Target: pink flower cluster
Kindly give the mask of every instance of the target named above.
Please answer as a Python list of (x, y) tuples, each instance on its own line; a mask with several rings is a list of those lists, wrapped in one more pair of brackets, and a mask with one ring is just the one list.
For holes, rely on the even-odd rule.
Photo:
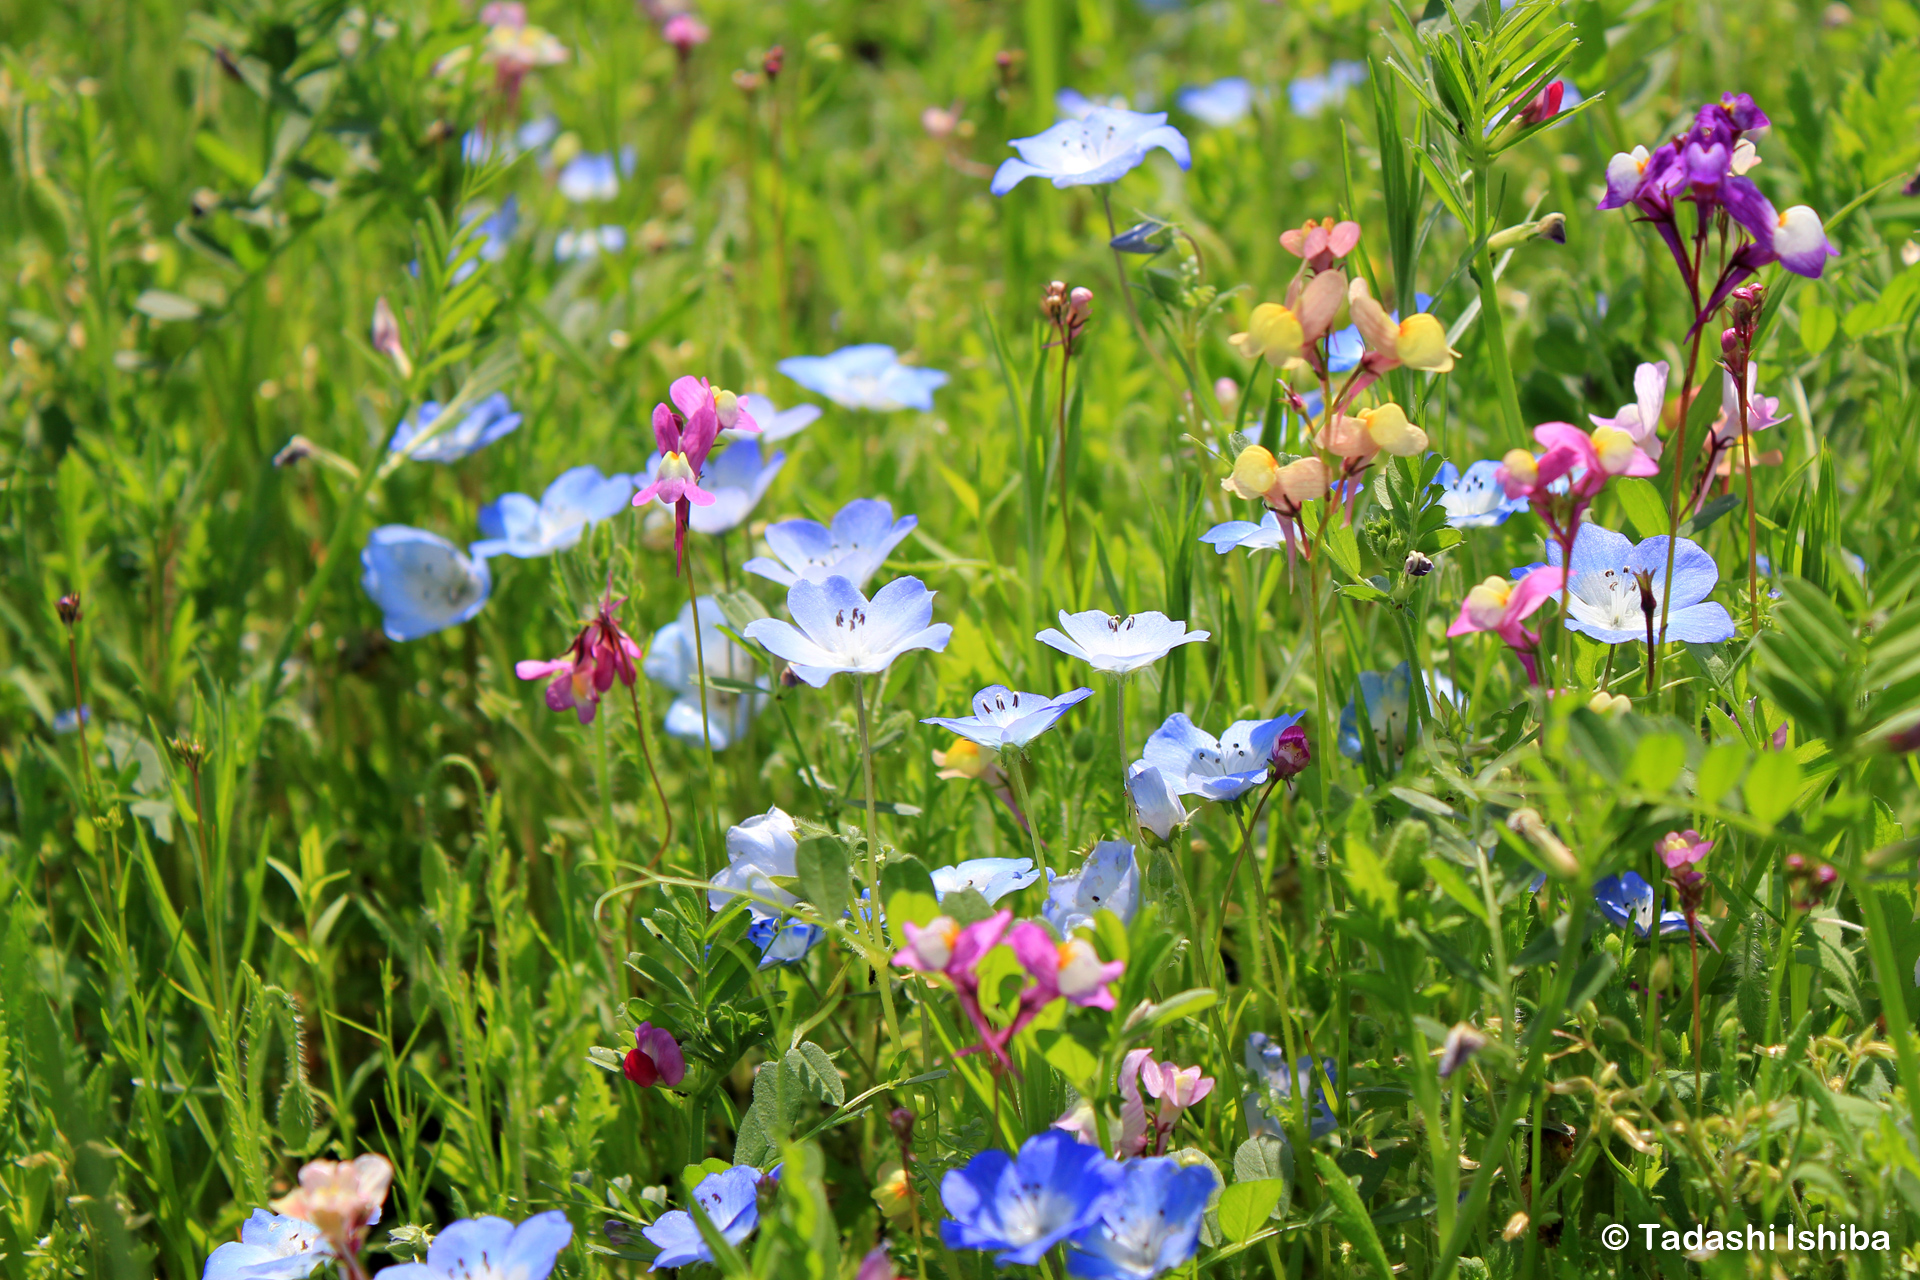
[(612, 614), (625, 601), (613, 601), (610, 596), (605, 598), (597, 615), (583, 628), (565, 654), (553, 660), (528, 659), (516, 663), (515, 674), (523, 680), (551, 677), (544, 698), (552, 711), (574, 709), (582, 725), (592, 723), (600, 700), (617, 678), (629, 688), (636, 682), (635, 661), (644, 657), (641, 648), (624, 631)]

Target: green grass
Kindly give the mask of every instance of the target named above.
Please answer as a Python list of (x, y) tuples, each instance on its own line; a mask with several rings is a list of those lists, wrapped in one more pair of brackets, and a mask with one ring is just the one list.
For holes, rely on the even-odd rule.
[[(1920, 14), (1911, 4), (1522, 2), (1475, 40), (1453, 98), (1432, 87), (1448, 26), (1382, 5), (1226, 1), (1153, 10), (1129, 0), (715, 1), (711, 40), (684, 61), (622, 0), (531, 7), (573, 57), (528, 77), (515, 115), (482, 68), (433, 69), (482, 33), (463, 4), (0, 2), (0, 326), (0, 1149), (0, 1275), (189, 1276), (309, 1159), (383, 1152), (397, 1171), (369, 1267), (461, 1216), (564, 1210), (576, 1228), (564, 1275), (641, 1275), (651, 1254), (637, 1228), (686, 1200), (687, 1165), (786, 1160), (786, 1180), (733, 1274), (847, 1276), (882, 1234), (904, 1276), (984, 1277), (985, 1257), (939, 1246), (940, 1176), (986, 1146), (1017, 1147), (1087, 1093), (1118, 1111), (1113, 1071), (1136, 1044), (1217, 1079), (1169, 1144), (1235, 1183), (1286, 1179), (1270, 1223), (1259, 1186), (1223, 1199), (1196, 1259), (1206, 1276), (1486, 1275), (1758, 1273), (1756, 1263), (1602, 1247), (1605, 1223), (1853, 1225), (1889, 1233), (1891, 1253), (1775, 1255), (1787, 1275), (1889, 1275), (1920, 1262), (1920, 1047), (1914, 1043), (1916, 762), (1916, 360)], [(1445, 637), (1471, 585), (1544, 556), (1534, 516), (1451, 540), (1428, 520), (1420, 459), (1376, 466), (1352, 526), (1330, 519), (1311, 561), (1212, 552), (1198, 534), (1259, 511), (1219, 487), (1242, 443), (1306, 449), (1229, 337), (1295, 274), (1278, 233), (1328, 215), (1364, 225), (1350, 268), (1394, 306), (1427, 292), (1462, 356), (1449, 375), (1395, 371), (1378, 383), (1460, 465), (1528, 443), (1532, 424), (1614, 412), (1643, 359), (1686, 364), (1686, 293), (1652, 230), (1595, 207), (1613, 153), (1668, 138), (1724, 91), (1749, 91), (1774, 120), (1753, 175), (1777, 206), (1813, 205), (1841, 252), (1817, 282), (1766, 268), (1759, 385), (1792, 417), (1756, 441), (1784, 455), (1686, 529), (1716, 559), (1733, 641), (1667, 648), (1651, 691), (1640, 645), (1600, 646), (1541, 613), (1551, 697), (1491, 637)], [(672, 692), (642, 679), (636, 693), (674, 822), (670, 845), (623, 688), (589, 727), (547, 709), (513, 663), (560, 654), (609, 582), (642, 645), (686, 602), (660, 512), (624, 512), (550, 559), (494, 559), (492, 598), (469, 624), (395, 644), (357, 581), (370, 530), (405, 523), (470, 543), (480, 506), (580, 465), (643, 469), (652, 407), (683, 373), (800, 403), (778, 360), (879, 341), (952, 376), (930, 413), (826, 409), (743, 530), (689, 542), (697, 589), (725, 594), (735, 630), (785, 597), (743, 569), (765, 523), (882, 496), (920, 524), (873, 582), (920, 576), (953, 638), (868, 682), (873, 795), (849, 680), (779, 690), (745, 740), (713, 754), (659, 732)], [(1204, 726), (1302, 711), (1315, 763), (1264, 806), (1204, 805), (1171, 850), (1140, 848), (1146, 904), (1129, 928), (1103, 919), (1095, 945), (1128, 963), (1115, 1013), (1045, 1014), (996, 1083), (938, 984), (875, 985), (876, 937), (837, 909), (873, 886), (895, 925), (930, 912), (921, 869), (1033, 849), (986, 782), (936, 778), (934, 728), (984, 685), (1096, 692), (1035, 746), (1022, 783), (1051, 867), (1131, 832), (1119, 770), (1170, 712)], [(1141, 331), (1124, 304), (1098, 189), (986, 191), (1006, 141), (1047, 127), (1058, 87), (1149, 102), (1229, 74), (1261, 94), (1247, 120), (1213, 129), (1179, 113), (1192, 169), (1157, 153), (1110, 191), (1114, 221), (1176, 224), (1164, 254), (1126, 260)], [(809, 823), (801, 913), (831, 930), (800, 967), (755, 969), (743, 912), (705, 909), (726, 828), (775, 804)], [(1712, 947), (1635, 943), (1591, 909), (1592, 882), (1628, 869), (1660, 881), (1655, 841), (1688, 826), (1708, 835)], [(1122, 736), (1108, 682), (1033, 639), (1060, 609), (1162, 610), (1208, 632), (1127, 685)], [(1332, 1135), (1249, 1140), (1243, 1042), (1252, 1031), (1338, 1064)], [(465, 461), (381, 466), (392, 427), (414, 405), (502, 389), (526, 421)], [(1347, 759), (1333, 741), (1361, 677), (1409, 660), (1463, 696)], [(638, 1089), (609, 1067), (642, 1019), (674, 1030), (692, 1065), (680, 1090)], [(1579, 86), (1582, 110), (1521, 140), (1479, 127), (1554, 70)], [(559, 159), (630, 146), (637, 166), (604, 206), (571, 206), (553, 187)], [(543, 155), (468, 166), (462, 135), (552, 114), (563, 132)], [(1037, 305), (1051, 279), (1094, 290), (1093, 318), (1065, 374)], [(1611, 485), (1590, 519), (1665, 534), (1672, 446), (1652, 486)], [(1373, 78), (1312, 119), (1289, 110), (1286, 85), (1338, 59), (1368, 61)], [(908, 1107), (915, 1214), (884, 1220), (869, 1192), (903, 1151), (887, 1119)], [(480, 248), (462, 215), (513, 196), (521, 217), (504, 255), (453, 281)], [(624, 252), (556, 264), (556, 232), (622, 226)], [(412, 373), (372, 350), (368, 324), (382, 296), (401, 313)], [(1431, 1056), (1462, 1020), (1490, 1044), (1446, 1081)], [(1557, 211), (1567, 238), (1489, 251), (1487, 235)], [(1009, 1013), (1021, 971), (1004, 949), (987, 961), (986, 1001)], [(1710, 322), (1692, 438), (1719, 405)], [(1812, 898), (1784, 867), (1789, 854), (1838, 874)], [(786, 61), (772, 84), (736, 84), (777, 43)], [(879, 801), (880, 885), (870, 886), (867, 800)], [(920, 114), (956, 103), (964, 123), (936, 139)], [(1780, 575), (1747, 597), (1750, 552)], [(275, 467), (295, 435), (325, 453)], [(1603, 681), (1633, 709), (1588, 709)], [(1041, 887), (1001, 904), (1037, 917)]]

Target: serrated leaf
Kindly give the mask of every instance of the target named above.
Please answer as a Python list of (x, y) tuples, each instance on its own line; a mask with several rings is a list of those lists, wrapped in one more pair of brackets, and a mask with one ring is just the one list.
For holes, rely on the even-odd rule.
[(1272, 1217), (1288, 1189), (1288, 1183), (1282, 1178), (1273, 1177), (1237, 1182), (1223, 1189), (1218, 1209), (1218, 1218), (1222, 1235), (1230, 1243), (1239, 1243), (1251, 1237)]
[(787, 1064), (799, 1080), (819, 1100), (835, 1107), (844, 1106), (845, 1098), (844, 1084), (830, 1057), (822, 1047), (810, 1041), (805, 1041), (786, 1055)]

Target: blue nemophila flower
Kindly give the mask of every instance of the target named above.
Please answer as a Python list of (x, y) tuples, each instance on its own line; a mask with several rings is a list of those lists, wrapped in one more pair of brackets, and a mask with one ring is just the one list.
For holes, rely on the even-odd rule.
[(440, 535), (408, 526), (388, 525), (375, 529), (362, 553), (362, 587), (383, 613), (383, 630), (392, 641), (417, 639), (465, 622), (477, 614), (490, 596), (492, 580), (484, 558), (470, 557)]
[(1322, 1080), (1328, 1088), (1337, 1082), (1337, 1065), (1332, 1057), (1320, 1059), (1321, 1076), (1314, 1078), (1311, 1058), (1290, 1068), (1281, 1045), (1260, 1031), (1248, 1035), (1245, 1050), (1246, 1067), (1260, 1088), (1247, 1092), (1244, 1109), (1250, 1135), (1263, 1134), (1289, 1141), (1283, 1125), (1297, 1086), (1311, 1104), (1308, 1109), (1309, 1137), (1316, 1139), (1334, 1131), (1338, 1124), (1324, 1096)]
[(1040, 134), (1009, 142), (1018, 155), (1003, 162), (993, 177), (990, 189), (995, 196), (1004, 196), (1027, 177), (1046, 177), (1058, 188), (1113, 183), (1142, 163), (1152, 148), (1165, 149), (1183, 170), (1191, 166), (1189, 142), (1175, 127), (1168, 125), (1166, 113), (1141, 113), (1095, 105), (1083, 119), (1063, 119)]
[(612, 200), (618, 193), (621, 174), (632, 174), (635, 160), (633, 147), (622, 148), (617, 165), (614, 155), (607, 153), (589, 153), (578, 155), (563, 166), (558, 175), (557, 188), (564, 197), (575, 203)]
[(713, 876), (708, 896), (711, 911), (723, 911), (739, 893), (746, 892), (755, 896), (748, 902), (748, 912), (757, 919), (778, 917), (778, 910), (761, 899), (792, 907), (799, 899), (774, 883), (774, 878), (791, 878), (797, 876), (797, 827), (790, 815), (773, 805), (766, 813), (755, 815), (729, 828), (724, 839), (729, 864)]
[(949, 1171), (942, 1179), (940, 1197), (951, 1217), (941, 1223), (941, 1237), (948, 1248), (991, 1250), (998, 1266), (1035, 1265), (1048, 1250), (1098, 1221), (1114, 1196), (1123, 1177), (1121, 1165), (1062, 1130), (1048, 1130), (1025, 1141), (1016, 1159), (999, 1150), (980, 1151), (965, 1167)]
[(1186, 824), (1192, 815), (1180, 801), (1176, 783), (1161, 769), (1146, 761), (1135, 761), (1129, 768), (1126, 780), (1127, 791), (1134, 814), (1140, 825), (1163, 841), (1170, 839), (1173, 830)]
[(522, 558), (542, 557), (578, 544), (587, 526), (610, 518), (626, 508), (635, 486), (629, 475), (603, 476), (596, 466), (586, 465), (569, 469), (553, 481), (537, 502), (526, 494), (507, 493), (481, 509), (477, 518), (484, 539), (471, 545), (470, 553), (481, 558), (504, 554)]
[[(1651, 572), (1656, 626), (1666, 591), (1667, 535), (1655, 535), (1635, 544), (1619, 533), (1583, 522), (1575, 538), (1567, 581), (1567, 628), (1607, 644), (1646, 640), (1647, 629), (1636, 572)], [(1665, 640), (1713, 644), (1734, 638), (1736, 626), (1724, 606), (1706, 599), (1718, 582), (1717, 564), (1696, 542), (1682, 538), (1674, 551), (1672, 597), (1667, 606)], [(1548, 565), (1558, 566), (1562, 560), (1558, 543), (1548, 542)]]
[(1120, 253), (1151, 257), (1168, 248), (1170, 224), (1158, 219), (1148, 218), (1126, 229), (1110, 239), (1109, 247)]
[(513, 432), (522, 423), (522, 416), (514, 411), (505, 393), (494, 392), (471, 407), (464, 418), (456, 424), (439, 425), (442, 405), (431, 401), (422, 404), (415, 413), (401, 422), (389, 443), (390, 452), (405, 453), (414, 460), (450, 463), (465, 457)]
[(1130, 923), (1138, 909), (1140, 881), (1133, 845), (1124, 841), (1099, 841), (1079, 871), (1067, 876), (1058, 876), (1048, 868), (1049, 893), (1041, 914), (1063, 939), (1082, 925), (1091, 925), (1098, 910), (1109, 910), (1124, 923)]
[(1193, 1258), (1209, 1199), (1220, 1185), (1218, 1175), (1206, 1164), (1184, 1166), (1170, 1156), (1128, 1160), (1121, 1166), (1123, 1174), (1116, 1191), (1095, 1222), (1072, 1238), (1067, 1268), (1070, 1275), (1101, 1280), (1148, 1280), (1183, 1265)]
[(1228, 77), (1206, 85), (1183, 88), (1176, 96), (1175, 102), (1179, 109), (1210, 126), (1225, 127), (1238, 122), (1250, 112), (1254, 98), (1252, 86), (1243, 77)]
[[(1593, 892), (1595, 903), (1604, 918), (1617, 927), (1630, 928), (1643, 940), (1650, 936), (1654, 910), (1654, 888), (1633, 870), (1595, 881)], [(1678, 910), (1662, 910), (1658, 929), (1663, 936), (1685, 932), (1687, 928), (1686, 916)]]
[[(786, 455), (778, 452), (763, 463), (759, 445), (753, 439), (742, 439), (710, 457), (700, 476), (700, 485), (711, 497), (709, 504), (692, 506), (687, 526), (695, 532), (710, 535), (731, 531), (746, 520), (784, 466)], [(649, 460), (641, 486), (653, 483), (662, 464), (662, 455), (656, 452)]]
[(721, 438), (725, 440), (755, 438), (765, 445), (796, 435), (821, 417), (822, 411), (817, 405), (801, 404), (786, 410), (778, 409), (772, 400), (764, 396), (749, 393), (739, 398), (745, 412), (762, 428), (757, 437), (738, 436), (729, 432), (723, 432)]
[(939, 726), (981, 746), (998, 751), (1022, 751), (1034, 739), (1054, 726), (1067, 711), (1093, 694), (1090, 688), (1080, 688), (1049, 698), (992, 684), (979, 691), (972, 700), (974, 716), (958, 718), (940, 717), (923, 718), (921, 723)]
[(762, 957), (758, 967), (763, 969), (780, 964), (797, 963), (826, 935), (823, 927), (790, 916), (754, 919), (750, 924), (747, 933), (748, 940), (760, 948)]
[[(1359, 676), (1360, 691), (1364, 694), (1377, 751), (1382, 760), (1391, 762), (1404, 752), (1409, 738), (1411, 681), (1409, 664), (1403, 661), (1386, 673), (1364, 671)], [(1360, 759), (1362, 754), (1356, 702), (1351, 698), (1343, 710), (1339, 727), (1339, 750), (1350, 759)], [(1431, 705), (1442, 701), (1457, 708), (1461, 702), (1453, 682), (1443, 674), (1430, 670), (1423, 673)]]
[(455, 1221), (435, 1236), (428, 1250), (426, 1261), (383, 1268), (375, 1280), (546, 1280), (552, 1273), (558, 1257), (572, 1240), (573, 1228), (563, 1211), (553, 1210), (534, 1215), (517, 1225), (502, 1218), (490, 1216)]
[[(709, 1176), (696, 1186), (692, 1195), (717, 1231), (732, 1245), (740, 1245), (757, 1229), (759, 1214), (759, 1189), (764, 1176), (753, 1166), (740, 1165)], [(650, 1265), (649, 1271), (714, 1261), (714, 1255), (702, 1236), (689, 1210), (670, 1211), (642, 1230), (642, 1235), (662, 1250)], [(777, 1167), (763, 1179), (776, 1181), (780, 1173)]]
[(948, 383), (947, 373), (901, 363), (894, 348), (883, 344), (862, 344), (845, 347), (827, 356), (793, 356), (779, 362), (778, 370), (801, 386), (845, 408), (887, 412), (909, 408), (924, 411), (933, 410), (933, 392)]
[(965, 889), (977, 890), (991, 905), (1010, 893), (1023, 889), (1037, 881), (1040, 875), (1030, 858), (987, 857), (968, 860), (956, 865), (932, 869), (931, 875), (937, 899), (943, 900), (947, 894)]
[(334, 1251), (318, 1227), (307, 1221), (257, 1208), (241, 1226), (241, 1239), (221, 1244), (208, 1258), (201, 1280), (303, 1280), (334, 1257)]
[(845, 577), (834, 576), (821, 585), (802, 579), (789, 589), (787, 604), (794, 623), (766, 617), (750, 623), (743, 634), (789, 662), (793, 673), (814, 687), (823, 687), (834, 674), (879, 674), (905, 653), (918, 649), (944, 650), (952, 634), (951, 624), (931, 624), (933, 594), (915, 577), (897, 579), (883, 587), (870, 600)]
[(709, 733), (702, 735), (699, 658), (703, 648), (708, 676), (769, 687), (762, 668), (752, 655), (719, 630), (727, 620), (713, 596), (700, 596), (697, 603), (701, 629), (698, 647), (692, 631), (694, 605), (682, 605), (675, 621), (656, 632), (643, 663), (645, 675), (676, 693), (664, 719), (666, 734), (689, 744), (701, 744), (708, 737), (714, 750), (723, 750), (746, 737), (754, 717), (767, 701), (764, 694), (745, 695), (708, 687)]
[(834, 576), (844, 577), (861, 589), (895, 547), (917, 527), (917, 516), (907, 515), (895, 521), (890, 503), (879, 499), (857, 499), (834, 515), (831, 527), (803, 518), (774, 523), (765, 530), (764, 538), (777, 559), (754, 557), (742, 566), (747, 571), (789, 587), (802, 580), (822, 583)]
[(1251, 553), (1263, 550), (1277, 550), (1286, 545), (1285, 533), (1278, 517), (1273, 511), (1268, 510), (1259, 523), (1238, 520), (1223, 522), (1214, 526), (1200, 536), (1199, 540), (1213, 546), (1217, 554), (1224, 555), (1236, 548), (1242, 548)]
[(1143, 754), (1144, 762), (1162, 771), (1177, 795), (1199, 795), (1211, 801), (1234, 800), (1267, 779), (1271, 750), (1282, 732), (1302, 718), (1302, 712), (1262, 721), (1235, 721), (1218, 739), (1198, 728), (1185, 713), (1174, 713), (1148, 738)]
[(581, 230), (564, 229), (557, 233), (554, 245), (555, 260), (562, 263), (590, 260), (603, 253), (619, 253), (626, 248), (628, 241), (627, 231), (622, 226), (610, 224)]
[(91, 723), (91, 713), (90, 704), (83, 704), (76, 708), (65, 708), (54, 715), (50, 725), (52, 732), (59, 736), (75, 732), (84, 724)]
[(1127, 674), (1156, 662), (1180, 645), (1210, 639), (1209, 631), (1187, 631), (1185, 621), (1170, 620), (1163, 612), (1148, 611), (1119, 618), (1096, 609), (1070, 614), (1063, 609), (1058, 614), (1062, 629), (1046, 628), (1034, 638), (1070, 656), (1086, 661), (1093, 669), (1118, 676)]
[(1349, 89), (1367, 83), (1368, 73), (1364, 64), (1348, 60), (1335, 60), (1322, 75), (1298, 78), (1288, 85), (1289, 104), (1295, 115), (1310, 118), (1341, 102)]
[(1471, 463), (1463, 473), (1451, 462), (1444, 462), (1435, 476), (1435, 483), (1443, 489), (1440, 499), (1449, 525), (1455, 528), (1491, 527), (1501, 524), (1513, 515), (1527, 510), (1530, 502), (1526, 497), (1508, 498), (1497, 476), (1501, 464), (1498, 460), (1484, 459)]

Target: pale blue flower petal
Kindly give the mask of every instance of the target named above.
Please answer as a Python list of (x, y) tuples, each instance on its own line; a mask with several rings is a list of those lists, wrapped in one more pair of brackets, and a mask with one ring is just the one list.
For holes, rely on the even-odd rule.
[(477, 614), (490, 596), (492, 583), (485, 559), (470, 558), (442, 536), (408, 526), (388, 525), (375, 529), (362, 553), (362, 587), (382, 610), (384, 632), (394, 641), (413, 640), (465, 622)]

